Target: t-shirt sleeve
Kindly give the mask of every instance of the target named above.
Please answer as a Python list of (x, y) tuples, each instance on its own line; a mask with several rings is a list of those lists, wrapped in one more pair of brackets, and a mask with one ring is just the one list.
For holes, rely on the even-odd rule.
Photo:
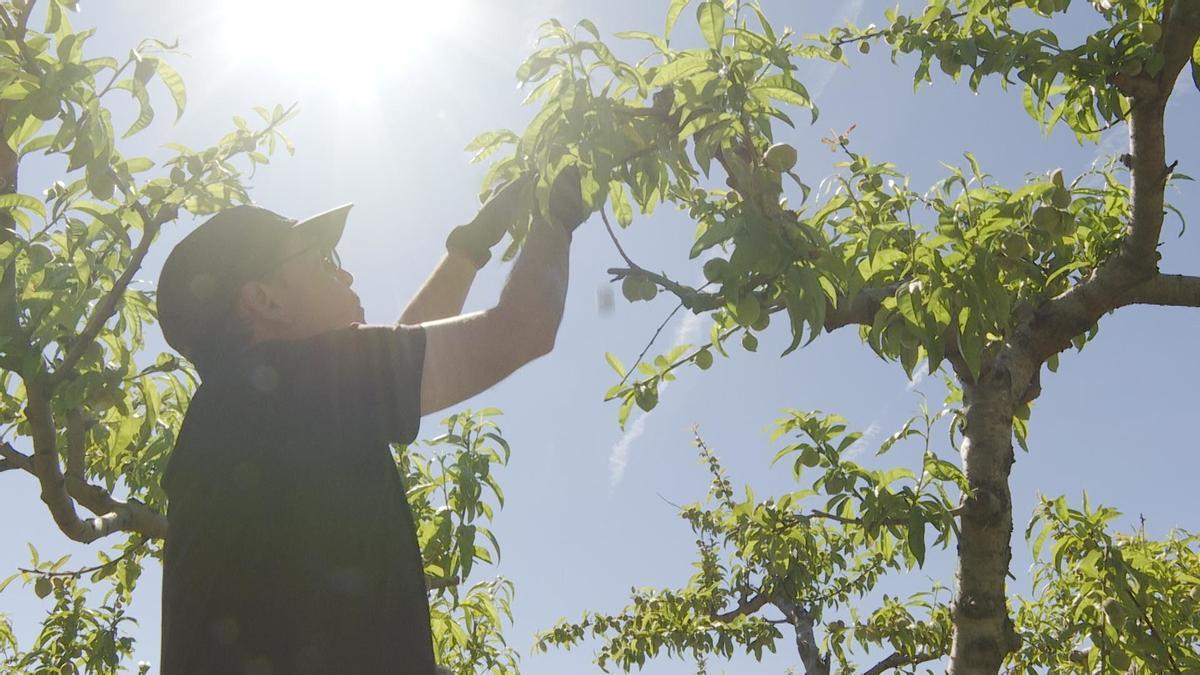
[(373, 438), (390, 442), (411, 443), (419, 432), (421, 385), (425, 345), (425, 330), (419, 326), (402, 326), (354, 324), (347, 328), (331, 331), (309, 339), (305, 349), (299, 350), (299, 356), (306, 361), (296, 365), (304, 391), (323, 408), (320, 412), (333, 414), (338, 421)]

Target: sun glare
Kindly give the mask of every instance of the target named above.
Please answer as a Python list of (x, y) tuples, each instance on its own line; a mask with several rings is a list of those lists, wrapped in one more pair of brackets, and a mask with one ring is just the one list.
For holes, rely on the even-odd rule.
[(339, 89), (353, 89), (385, 82), (396, 72), (433, 56), (438, 48), (439, 39), (463, 31), (464, 5), (470, 0), (438, 0), (434, 2), (359, 0), (241, 0), (229, 5), (222, 18), (222, 34), (232, 60), (263, 63), (282, 76), (301, 78)]

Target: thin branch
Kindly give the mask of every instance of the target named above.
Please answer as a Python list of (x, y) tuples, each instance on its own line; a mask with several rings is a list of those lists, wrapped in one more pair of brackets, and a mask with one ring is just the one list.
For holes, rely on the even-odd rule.
[(911, 665), (915, 665), (942, 657), (940, 655), (930, 654), (922, 652), (910, 656), (895, 652), (869, 669), (864, 671), (863, 675), (880, 675), (890, 669)]
[(624, 250), (616, 236), (614, 231), (607, 217), (606, 209), (601, 208), (600, 214), (609, 235), (623, 260), (632, 268), (641, 271), (645, 271), (638, 265), (631, 260)]
[(461, 582), (458, 576), (454, 576), (443, 578), (426, 575), (425, 577), (427, 590), (438, 590), (458, 586)]
[(41, 570), (22, 568), (18, 568), (18, 571), (30, 574), (34, 574), (50, 578), (57, 577), (68, 577), (77, 578), (87, 574), (96, 572), (116, 564), (125, 559), (148, 541), (148, 538), (143, 537), (136, 543), (132, 546), (128, 548), (117, 558), (101, 564), (73, 571), (59, 572), (53, 572)]
[(46, 379), (47, 389), (51, 389), (74, 375), (74, 367), (90, 345), (95, 341), (104, 325), (114, 314), (135, 274), (140, 270), (143, 261), (162, 224), (176, 217), (177, 213), (173, 208), (161, 208), (157, 217), (152, 217), (144, 205), (135, 200), (133, 206), (144, 222), (143, 234), (126, 268), (110, 290), (93, 311), (84, 328), (76, 338), (63, 360)]
[(748, 616), (756, 613), (766, 605), (769, 601), (769, 597), (760, 593), (751, 598), (741, 602), (733, 609), (727, 612), (712, 615), (713, 620), (723, 623), (728, 623), (741, 616)]
[(683, 308), (684, 304), (681, 301), (660, 324), (633, 364), (628, 368), (626, 373), (621, 379), (619, 384), (624, 384), (635, 370), (666, 326), (679, 310)]

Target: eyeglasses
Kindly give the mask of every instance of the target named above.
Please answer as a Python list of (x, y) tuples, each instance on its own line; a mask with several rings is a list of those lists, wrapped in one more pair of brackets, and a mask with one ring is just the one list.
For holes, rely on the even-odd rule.
[[(323, 270), (330, 274), (334, 274), (343, 269), (340, 258), (335, 249), (331, 249), (323, 254), (320, 260)], [(308, 253), (313, 250), (317, 246), (310, 246), (293, 253), (276, 261), (266, 270), (266, 274), (270, 274), (292, 259)]]

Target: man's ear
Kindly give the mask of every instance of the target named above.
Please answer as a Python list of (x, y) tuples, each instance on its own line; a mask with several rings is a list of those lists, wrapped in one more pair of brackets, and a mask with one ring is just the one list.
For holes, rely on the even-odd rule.
[(245, 321), (257, 324), (261, 323), (270, 324), (288, 323), (288, 317), (276, 295), (276, 289), (269, 284), (259, 281), (251, 281), (242, 285), (235, 300), (235, 311)]

